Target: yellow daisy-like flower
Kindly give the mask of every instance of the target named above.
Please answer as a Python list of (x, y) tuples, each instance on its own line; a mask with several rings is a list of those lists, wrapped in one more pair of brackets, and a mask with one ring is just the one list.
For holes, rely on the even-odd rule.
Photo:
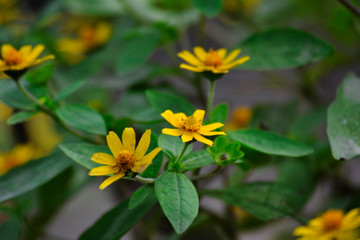
[(231, 52), (227, 56), (227, 49), (223, 48), (216, 50), (210, 49), (207, 53), (201, 46), (196, 46), (193, 50), (195, 55), (186, 50), (182, 51), (177, 55), (191, 65), (185, 64), (181, 64), (180, 68), (186, 69), (195, 72), (204, 72), (208, 71), (217, 74), (222, 74), (227, 73), (231, 69), (235, 67), (244, 63), (250, 59), (248, 55), (241, 58), (236, 59), (241, 52), (241, 49), (236, 49)]
[(331, 240), (335, 239), (340, 240), (352, 240), (359, 239), (360, 235), (358, 233), (356, 229), (360, 227), (360, 207), (352, 210), (346, 214), (341, 210), (334, 210), (332, 209), (327, 211), (320, 216), (309, 221), (308, 226), (303, 226), (297, 227), (294, 231), (294, 235), (300, 237), (297, 239), (304, 240)]
[(0, 153), (0, 175), (6, 173), (12, 169), (16, 167), (20, 166), (30, 161), (31, 160), (35, 159), (39, 156), (38, 152), (32, 144), (19, 144), (14, 147), (10, 152), (4, 153)]
[(25, 70), (30, 67), (37, 65), (47, 60), (56, 58), (52, 55), (48, 55), (42, 58), (38, 58), (45, 48), (43, 44), (39, 44), (33, 48), (29, 45), (25, 45), (20, 48), (20, 50), (15, 49), (12, 45), (8, 44), (1, 45), (1, 52), (0, 67), (0, 71), (2, 71), (9, 76), (13, 77), (14, 73)]
[(156, 148), (146, 155), (145, 154), (149, 147), (151, 136), (151, 129), (146, 130), (140, 140), (135, 151), (136, 140), (134, 128), (129, 127), (124, 129), (122, 136), (122, 142), (115, 132), (110, 131), (106, 138), (109, 147), (113, 155), (114, 156), (104, 153), (94, 153), (91, 160), (98, 163), (108, 165), (94, 168), (89, 172), (89, 176), (102, 176), (111, 174), (115, 174), (108, 178), (100, 185), (99, 189), (102, 190), (117, 180), (123, 177), (129, 171), (139, 173), (144, 171), (149, 166), (156, 155), (161, 151), (160, 147)]
[(238, 107), (233, 111), (231, 120), (230, 121), (228, 124), (226, 124), (224, 128), (228, 131), (229, 130), (241, 129), (246, 128), (249, 124), (252, 118), (253, 112), (251, 108), (247, 107)]
[(205, 114), (205, 110), (196, 110), (193, 115), (188, 117), (183, 113), (178, 113), (174, 114), (171, 110), (167, 110), (160, 115), (177, 129), (163, 128), (161, 133), (173, 136), (181, 136), (182, 142), (189, 142), (194, 138), (198, 141), (206, 144), (212, 146), (214, 142), (202, 136), (227, 135), (221, 131), (212, 131), (223, 126), (223, 123), (214, 123), (203, 126), (202, 124)]

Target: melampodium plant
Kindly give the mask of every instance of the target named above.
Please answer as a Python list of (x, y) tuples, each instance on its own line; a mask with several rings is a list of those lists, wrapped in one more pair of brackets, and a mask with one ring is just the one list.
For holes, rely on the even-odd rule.
[[(92, 8), (80, 2), (51, 5), (35, 18), (36, 23), (27, 26), (29, 31), (11, 31), (1, 28), (0, 101), (13, 109), (5, 127), (0, 122), (0, 219), (5, 219), (5, 225), (0, 226), (0, 236), (11, 236), (18, 239), (39, 239), (56, 210), (83, 186), (93, 187), (89, 182), (98, 181), (100, 199), (113, 192), (119, 203), (86, 229), (78, 239), (119, 239), (141, 220), (152, 223), (138, 224), (135, 239), (158, 239), (159, 236), (170, 239), (191, 239), (199, 236), (199, 230), (203, 239), (238, 239), (248, 227), (252, 229), (284, 217), (300, 226), (284, 232), (285, 240), (294, 236), (304, 240), (359, 239), (358, 229), (360, 226), (358, 207), (360, 190), (345, 175), (344, 160), (359, 156), (360, 140), (360, 80), (355, 74), (349, 74), (341, 85), (336, 100), (326, 108), (314, 90), (316, 81), (332, 64), (321, 65), (315, 72), (310, 72), (319, 65), (307, 65), (331, 55), (333, 47), (307, 31), (285, 28), (257, 31), (243, 41), (226, 48), (205, 48), (206, 16), (215, 17), (221, 10), (222, 2), (217, 0), (210, 5), (206, 1), (127, 1), (126, 6), (95, 0)], [(64, 139), (50, 155), (41, 157), (28, 149), (12, 148), (29, 139), (25, 121), (41, 112), (51, 118), (55, 128)], [(267, 86), (277, 86), (277, 90), (286, 90), (292, 101), (284, 105), (272, 104), (240, 81), (254, 76), (267, 80)], [(330, 209), (310, 221), (301, 210), (308, 202), (320, 181), (340, 186), (327, 194), (329, 199), (321, 199), (323, 209), (315, 209), (312, 217), (325, 209)], [(86, 15), (93, 24), (54, 34), (64, 21), (51, 14), (66, 10)], [(233, 99), (227, 93), (222, 98), (231, 100), (214, 104), (215, 82), (220, 86), (229, 80)], [(189, 27), (197, 21), (199, 30), (198, 45), (191, 52), (185, 35)], [(250, 106), (261, 101), (266, 105), (237, 108), (228, 120), (230, 107), (243, 105), (241, 94), (248, 92), (252, 97)], [(233, 38), (218, 36), (209, 40), (224, 46), (236, 38), (237, 23), (227, 30)], [(46, 42), (46, 50), (53, 54), (42, 57), (45, 45), (13, 47), (13, 38), (23, 43)], [(225, 10), (222, 18), (212, 24), (225, 24), (230, 21), (247, 21), (243, 19), (232, 18)], [(174, 81), (184, 81), (191, 102), (182, 94)], [(219, 211), (203, 200), (205, 197), (218, 199)], [(298, 84), (285, 84), (289, 74), (297, 77)], [(72, 65), (64, 64), (60, 61), (47, 61), (63, 55)], [(262, 29), (257, 25), (259, 20), (239, 25)], [(243, 74), (237, 70), (260, 71), (255, 74)], [(327, 121), (328, 141), (322, 131)], [(264, 172), (275, 172), (269, 180)], [(172, 18), (159, 19), (172, 13)], [(179, 54), (172, 46), (181, 47)], [(145, 216), (151, 210), (151, 219)], [(181, 15), (173, 12), (182, 9)], [(35, 134), (44, 129), (42, 125)]]

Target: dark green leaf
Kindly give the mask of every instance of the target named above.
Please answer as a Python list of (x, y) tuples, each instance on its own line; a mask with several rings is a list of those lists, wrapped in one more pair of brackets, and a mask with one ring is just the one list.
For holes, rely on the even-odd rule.
[(65, 169), (70, 166), (71, 162), (66, 156), (59, 151), (57, 151), (50, 156), (35, 160), (31, 161), (23, 166), (18, 167), (4, 175), (0, 177), (0, 202), (2, 202), (10, 199), (25, 193), (38, 187), (42, 185), (59, 174)]
[(192, 152), (185, 156), (181, 162), (183, 164), (185, 164), (185, 166), (183, 170), (186, 171), (194, 169), (203, 167), (208, 165), (215, 164), (216, 164), (214, 160), (210, 154), (207, 150), (199, 150), (201, 151)]
[[(183, 149), (185, 145), (179, 137), (166, 135), (163, 134), (159, 136), (158, 143), (159, 147), (161, 147), (163, 152), (166, 154), (169, 159), (173, 159), (174, 157), (178, 157)], [(192, 151), (192, 145), (189, 145), (185, 153), (184, 152), (184, 156)]]
[(134, 32), (132, 36), (126, 38), (122, 41), (116, 60), (116, 68), (119, 73), (127, 72), (132, 70), (144, 63), (150, 56), (151, 54), (156, 48), (159, 42), (160, 36), (159, 32), (151, 29), (145, 29), (147, 30)]
[(101, 165), (92, 161), (91, 158), (93, 154), (99, 152), (106, 153), (112, 155), (111, 151), (110, 150), (107, 146), (102, 146), (89, 144), (81, 143), (62, 143), (59, 147), (66, 155), (79, 164), (86, 168), (90, 170)]
[(132, 209), (136, 207), (144, 201), (150, 195), (154, 194), (154, 190), (153, 185), (148, 184), (139, 188), (131, 197), (129, 203), (129, 209)]
[(15, 83), (14, 80), (8, 79), (1, 79), (0, 84), (0, 100), (5, 104), (12, 108), (17, 109), (22, 109), (31, 110), (35, 109), (35, 105), (28, 100), (22, 93), (18, 88)]
[(220, 199), (231, 205), (235, 205), (254, 215), (263, 220), (270, 220), (276, 218), (293, 215), (294, 211), (292, 207), (288, 204), (295, 198), (297, 198), (300, 193), (290, 187), (274, 183), (258, 182), (260, 183), (252, 183), (242, 186), (233, 187), (217, 190), (207, 190), (202, 192), (208, 196)]
[(209, 17), (214, 17), (219, 14), (220, 10), (221, 12), (222, 4), (222, 0), (192, 0), (193, 5), (203, 14)]
[(240, 66), (244, 69), (264, 70), (292, 68), (305, 65), (313, 62), (328, 56), (333, 52), (333, 48), (329, 44), (309, 33), (304, 31), (292, 29), (274, 29), (256, 33), (248, 38), (244, 42), (240, 44), (240, 48), (243, 50), (243, 54), (249, 56), (250, 60)]
[(79, 80), (81, 81), (77, 81), (71, 84), (70, 85), (59, 92), (54, 99), (55, 102), (57, 102), (64, 99), (72, 94), (76, 91), (86, 83), (86, 80)]
[(213, 123), (217, 122), (224, 123), (225, 123), (226, 120), (228, 115), (229, 109), (227, 104), (226, 103), (223, 103), (219, 104), (212, 110), (210, 118), (210, 122)]
[(247, 129), (245, 130), (238, 130), (227, 132), (229, 138), (237, 141), (246, 146), (250, 148), (266, 154), (283, 156), (296, 157), (304, 156), (312, 154), (313, 150), (305, 145), (279, 135), (270, 132), (254, 129)]
[(360, 155), (360, 93), (360, 80), (355, 74), (349, 74), (339, 88), (336, 100), (329, 106), (327, 120), (328, 122), (327, 131), (329, 138), (333, 155), (337, 159), (350, 159), (356, 156)]
[(168, 93), (164, 93), (152, 90), (146, 90), (146, 95), (150, 102), (153, 107), (157, 110), (159, 114), (165, 112), (163, 111), (169, 110), (173, 111), (175, 113), (183, 112), (187, 115), (191, 115), (194, 113), (195, 109), (193, 105), (183, 97), (179, 97), (179, 96)]
[(85, 232), (80, 236), (79, 240), (113, 240), (118, 239), (125, 234), (155, 205), (156, 201), (154, 194), (150, 194), (141, 204), (136, 207), (132, 209), (128, 209), (129, 200), (124, 201), (114, 208), (109, 211), (105, 214), (92, 226)]
[(65, 6), (72, 12), (74, 12), (80, 14), (96, 16), (112, 16), (121, 14), (123, 12), (121, 3), (119, 1), (115, 0), (66, 0), (65, 2)]
[(33, 85), (37, 85), (46, 84), (48, 80), (50, 80), (51, 77), (53, 73), (54, 68), (54, 64), (51, 62), (47, 63), (46, 63), (37, 68), (33, 69), (30, 71), (26, 73), (25, 77), (28, 82)]
[[(162, 152), (159, 152), (153, 160), (151, 164), (147, 167), (145, 171), (139, 174), (141, 177), (148, 178), (156, 178), (161, 167), (162, 166), (163, 154)], [(152, 134), (151, 136), (151, 140), (150, 145), (148, 149), (146, 154), (147, 154), (153, 150), (158, 147), (158, 140), (155, 134)]]
[(2, 236), (2, 239), (11, 240), (20, 240), (21, 238), (22, 228), (20, 220), (16, 217), (12, 217), (5, 222), (0, 225), (0, 236)]
[(176, 233), (180, 234), (184, 232), (191, 224), (197, 215), (199, 207), (199, 200), (197, 192), (194, 186), (190, 180), (182, 173), (165, 171), (162, 175), (161, 174), (155, 183), (155, 191), (161, 207), (164, 213), (169, 220), (175, 230)]
[(104, 121), (100, 114), (91, 108), (85, 105), (75, 104), (71, 104), (56, 108), (56, 115), (64, 122), (76, 128), (84, 131), (90, 133), (102, 135), (107, 135), (107, 130)]
[(21, 111), (23, 112), (18, 112), (12, 115), (7, 121), (8, 124), (11, 125), (12, 125), (23, 122), (29, 118), (33, 116), (37, 113), (39, 112), (35, 111)]

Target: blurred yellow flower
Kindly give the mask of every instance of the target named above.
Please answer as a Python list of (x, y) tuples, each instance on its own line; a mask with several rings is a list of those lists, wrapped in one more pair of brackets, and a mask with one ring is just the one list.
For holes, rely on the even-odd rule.
[(0, 25), (10, 22), (16, 19), (20, 14), (19, 10), (15, 7), (17, 1), (15, 0), (0, 0)]
[(6, 122), (8, 118), (12, 115), (13, 111), (13, 109), (8, 107), (9, 106), (7, 106), (0, 102), (0, 121), (2, 122)]
[(304, 240), (331, 240), (335, 239), (340, 240), (352, 240), (359, 239), (359, 235), (356, 229), (360, 227), (360, 207), (352, 210), (346, 214), (341, 210), (334, 210), (332, 209), (327, 211), (320, 216), (309, 221), (308, 226), (303, 226), (297, 227), (294, 231), (294, 235), (300, 237), (297, 239)]
[(54, 55), (48, 55), (42, 58), (38, 58), (45, 48), (43, 44), (39, 44), (33, 48), (29, 45), (25, 45), (20, 48), (20, 50), (15, 49), (12, 45), (8, 44), (3, 44), (1, 47), (1, 52), (0, 67), (0, 71), (3, 71), (6, 75), (12, 76), (14, 72), (25, 70), (30, 67), (37, 65), (45, 61), (50, 59), (54, 59)]
[(0, 174), (4, 174), (14, 168), (24, 164), (31, 160), (35, 159), (39, 156), (37, 151), (32, 144), (19, 144), (14, 147), (10, 152), (4, 153), (0, 153)]
[(194, 138), (198, 141), (206, 144), (212, 146), (214, 142), (202, 136), (227, 135), (221, 131), (212, 131), (223, 126), (223, 123), (214, 123), (203, 126), (202, 124), (205, 114), (205, 110), (196, 110), (193, 115), (188, 117), (183, 113), (178, 113), (174, 114), (171, 110), (167, 110), (160, 115), (177, 129), (173, 129), (167, 128), (162, 129), (162, 133), (167, 135), (176, 136), (181, 136), (182, 142), (189, 142)]
[(238, 17), (240, 12), (247, 14), (247, 15), (253, 13), (258, 7), (262, 1), (263, 0), (225, 0), (224, 3), (224, 9), (229, 12), (233, 13), (237, 13)]
[(79, 26), (76, 32), (76, 38), (63, 38), (59, 39), (57, 43), (57, 47), (58, 51), (63, 53), (65, 58), (69, 64), (73, 64), (77, 63), (85, 58), (86, 53), (95, 49), (105, 44), (109, 39), (111, 35), (111, 25), (106, 22), (99, 22), (95, 24), (83, 24)]
[(140, 140), (135, 151), (136, 140), (134, 128), (129, 127), (124, 129), (122, 136), (122, 142), (115, 132), (110, 131), (106, 138), (109, 147), (113, 155), (114, 156), (104, 153), (94, 153), (91, 160), (98, 163), (108, 165), (94, 168), (89, 172), (89, 176), (102, 176), (111, 174), (115, 174), (108, 178), (100, 185), (99, 189), (102, 190), (117, 180), (123, 177), (129, 171), (139, 173), (144, 171), (152, 162), (154, 158), (161, 150), (161, 148), (156, 148), (146, 155), (145, 154), (149, 148), (151, 136), (151, 129), (146, 130)]
[(204, 72), (209, 71), (216, 74), (220, 74), (227, 73), (231, 69), (237, 66), (242, 64), (250, 59), (248, 55), (241, 58), (236, 59), (241, 52), (241, 49), (236, 49), (231, 52), (227, 56), (227, 49), (223, 48), (216, 50), (211, 49), (207, 53), (202, 47), (198, 46), (193, 49), (195, 55), (186, 50), (182, 51), (177, 55), (191, 65), (185, 64), (181, 64), (180, 68), (186, 69), (195, 72)]
[(231, 119), (228, 124), (225, 125), (225, 129), (228, 130), (232, 130), (246, 128), (251, 120), (252, 118), (253, 113), (251, 108), (242, 106), (244, 107), (239, 107), (237, 108), (233, 111)]

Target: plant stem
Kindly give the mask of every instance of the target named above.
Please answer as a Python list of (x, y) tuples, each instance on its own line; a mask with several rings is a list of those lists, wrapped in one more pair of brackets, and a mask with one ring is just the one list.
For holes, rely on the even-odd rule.
[(360, 10), (353, 5), (352, 3), (347, 0), (337, 0), (341, 3), (353, 13), (358, 17), (360, 17)]
[(182, 151), (179, 156), (175, 161), (175, 163), (176, 163), (180, 161), (181, 161), (181, 160), (183, 156), (186, 151), (186, 150), (190, 144), (189, 142), (186, 142), (182, 150)]
[(150, 184), (155, 183), (156, 179), (150, 178), (144, 178), (137, 175), (136, 177), (135, 175), (135, 179), (141, 182), (146, 183), (152, 183)]
[(214, 170), (204, 175), (199, 176), (195, 177), (192, 179), (190, 180), (194, 181), (198, 181), (199, 180), (208, 178), (214, 176), (221, 168), (222, 167), (218, 165)]
[(212, 110), (213, 99), (214, 95), (215, 81), (208, 81), (210, 82), (210, 86), (208, 95), (207, 108), (207, 114), (208, 118), (210, 117)]

